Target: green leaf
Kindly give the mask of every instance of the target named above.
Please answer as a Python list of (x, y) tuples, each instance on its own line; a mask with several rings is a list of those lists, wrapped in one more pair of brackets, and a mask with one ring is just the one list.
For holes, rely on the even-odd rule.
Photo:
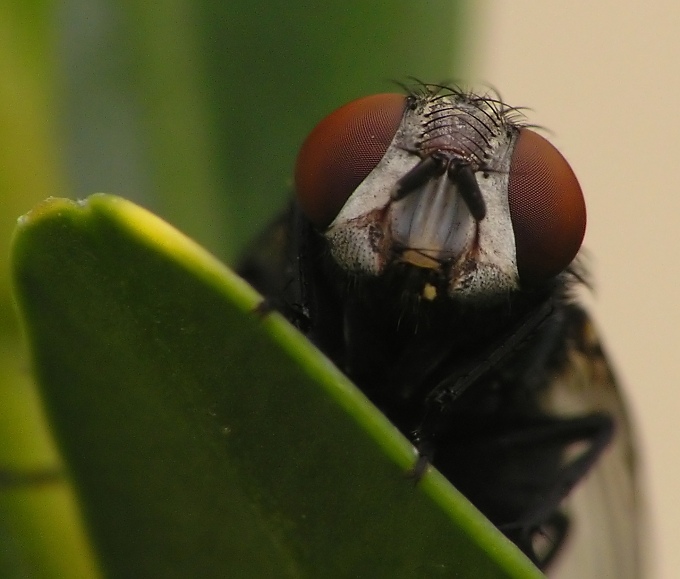
[(253, 312), (260, 299), (247, 285), (196, 244), (150, 213), (120, 198), (96, 194), (80, 204), (61, 199), (48, 200), (21, 219), (12, 247), (15, 288), (45, 405), (77, 494), (93, 547), (105, 576), (119, 577), (541, 577), (523, 555), (432, 469), (417, 485), (405, 475), (416, 459), (412, 447), (351, 383), (278, 314), (261, 315)]

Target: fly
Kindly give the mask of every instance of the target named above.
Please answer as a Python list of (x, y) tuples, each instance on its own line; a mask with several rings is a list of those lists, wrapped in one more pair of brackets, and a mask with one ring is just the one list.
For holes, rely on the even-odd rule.
[[(456, 88), (422, 85), (407, 94), (377, 94), (350, 102), (321, 121), (302, 145), (295, 169), (296, 198), (286, 213), (270, 226), (241, 263), (240, 272), (332, 359), (415, 445), (422, 458), (417, 469), (431, 463), (541, 568), (561, 575), (634, 577), (638, 574), (634, 465), (630, 430), (615, 382), (588, 316), (575, 299), (574, 290), (585, 278), (576, 259), (586, 228), (586, 210), (581, 188), (568, 162), (552, 144), (525, 123), (522, 114), (493, 95), (479, 95)], [(588, 527), (612, 548), (598, 552), (584, 531)], [(592, 551), (589, 564), (582, 553)]]

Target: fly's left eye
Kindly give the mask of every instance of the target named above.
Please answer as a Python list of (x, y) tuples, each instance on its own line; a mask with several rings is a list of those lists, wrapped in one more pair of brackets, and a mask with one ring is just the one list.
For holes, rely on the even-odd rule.
[(586, 224), (586, 212), (584, 198), (578, 181), (567, 161), (554, 146), (536, 132), (523, 128), (520, 132), (512, 155), (509, 179), (508, 198), (516, 245), (517, 265), (522, 283), (536, 283), (554, 276), (566, 268), (576, 255), (582, 243)]
[(328, 226), (337, 215), (351, 194), (377, 165), (383, 157), (396, 133), (404, 113), (406, 102), (405, 95), (387, 93), (369, 96), (350, 102), (323, 119), (310, 134), (302, 145), (295, 168), (295, 183), (298, 201), (303, 212), (316, 226), (322, 229)]

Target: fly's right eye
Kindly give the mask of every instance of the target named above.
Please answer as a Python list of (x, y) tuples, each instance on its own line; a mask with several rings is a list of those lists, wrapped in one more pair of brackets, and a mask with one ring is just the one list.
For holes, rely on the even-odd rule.
[(333, 221), (351, 194), (376, 166), (384, 156), (400, 125), (406, 105), (406, 97), (400, 94), (384, 93), (361, 98), (344, 105), (322, 120), (309, 135), (302, 146), (297, 159), (295, 171), (295, 185), (299, 204), (306, 217), (319, 228), (324, 229)]
[(582, 243), (586, 226), (586, 208), (580, 185), (568, 162), (553, 145), (536, 132), (523, 128), (519, 133), (511, 163), (508, 188), (508, 201), (515, 238), (518, 271), (523, 282), (537, 282), (550, 278), (566, 268), (576, 255)]

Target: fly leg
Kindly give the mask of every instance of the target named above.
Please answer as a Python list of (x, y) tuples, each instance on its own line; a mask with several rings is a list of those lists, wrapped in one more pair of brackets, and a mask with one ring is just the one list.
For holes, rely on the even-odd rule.
[(253, 313), (263, 319), (273, 312), (279, 312), (291, 323), (304, 334), (309, 333), (312, 324), (310, 315), (308, 309), (302, 305), (288, 303), (283, 299), (276, 297), (266, 297), (254, 308)]
[(594, 413), (587, 415), (567, 418), (515, 415), (499, 417), (494, 421), (483, 415), (467, 416), (456, 415), (450, 430), (416, 442), (422, 455), (410, 473), (415, 477), (422, 476), (430, 462), (435, 467), (512, 541), (541, 568), (545, 568), (559, 550), (568, 531), (569, 521), (561, 510), (562, 502), (593, 467), (611, 440), (614, 432), (614, 422), (608, 414)]
[[(499, 339), (481, 354), (478, 360), (466, 369), (454, 371), (437, 385), (427, 396), (425, 400), (426, 409), (442, 413), (446, 413), (457, 399), (472, 385), (482, 380), (505, 362), (541, 330), (542, 326), (548, 327), (553, 326), (561, 329), (562, 319), (553, 320), (553, 324), (545, 324), (552, 318), (558, 318), (553, 300), (548, 298), (532, 310)], [(555, 332), (550, 328), (549, 334), (543, 342), (549, 344), (550, 349), (560, 338), (559, 332)], [(544, 358), (546, 353), (541, 352), (540, 359)]]
[(497, 526), (528, 555), (539, 567), (544, 568), (550, 563), (564, 539), (568, 529), (568, 518), (559, 510), (562, 502), (593, 467), (612, 439), (614, 432), (614, 423), (610, 415), (595, 413), (575, 418), (551, 419), (544, 423), (505, 433), (497, 440), (500, 448), (516, 450), (524, 446), (531, 455), (542, 448), (561, 450), (561, 454), (565, 461), (557, 470), (554, 477), (542, 484), (532, 504), (527, 504), (525, 512), (514, 522)]
[[(518, 351), (526, 346), (528, 341), (533, 343), (523, 357), (528, 361), (520, 379), (526, 390), (535, 392), (541, 389), (550, 376), (546, 369), (551, 366), (549, 361), (561, 347), (569, 320), (569, 316), (563, 307), (557, 307), (552, 298), (548, 298), (532, 309), (495, 343), (482, 353), (476, 361), (464, 368), (456, 367), (455, 362), (450, 370), (438, 371), (446, 376), (425, 396), (424, 409), (417, 427), (410, 432), (410, 438), (419, 453), (419, 458), (412, 471), (416, 479), (422, 476), (432, 458), (432, 448), (437, 446), (436, 440), (441, 432), (446, 433), (449, 428), (448, 414), (457, 400), (471, 387), (486, 380), (511, 357), (517, 355)], [(448, 362), (444, 361), (439, 363), (445, 367)]]

